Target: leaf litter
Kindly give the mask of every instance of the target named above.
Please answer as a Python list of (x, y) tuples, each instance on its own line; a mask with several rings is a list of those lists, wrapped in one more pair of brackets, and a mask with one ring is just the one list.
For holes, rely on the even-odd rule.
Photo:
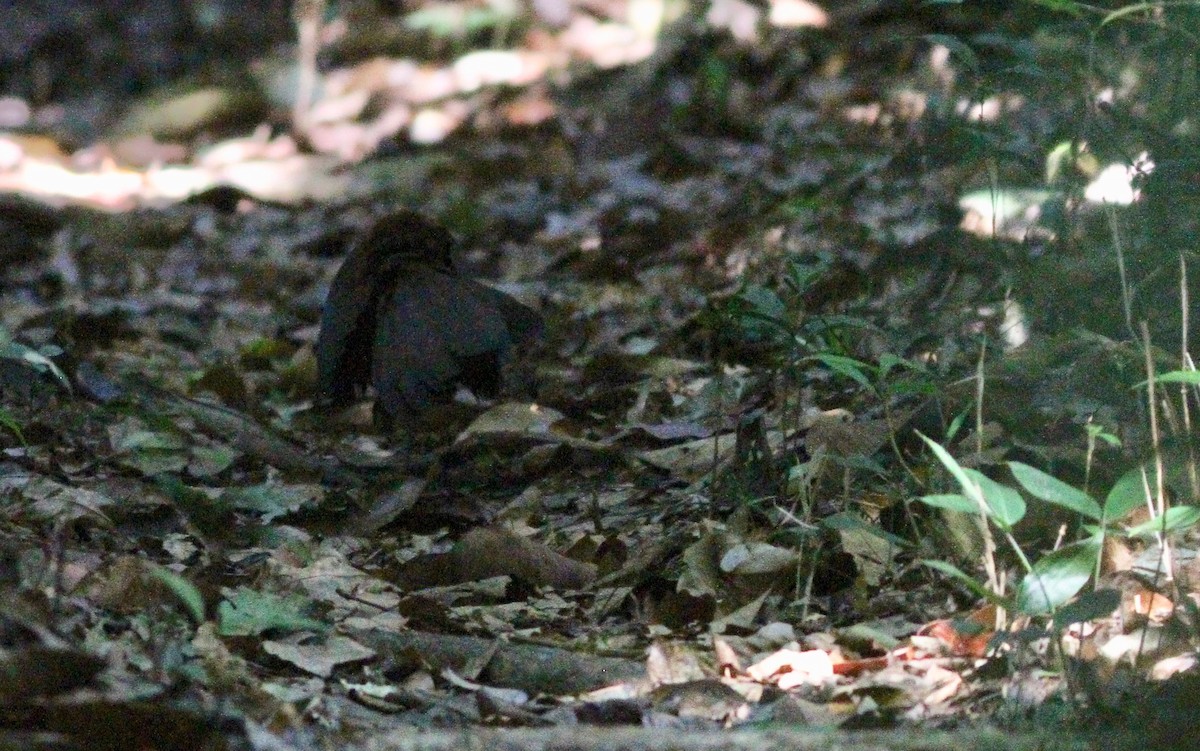
[[(1003, 641), (1044, 650), (1051, 636), (1023, 624), (998, 632), (996, 611), (919, 564), (959, 530), (920, 518), (917, 539), (894, 521), (935, 464), (917, 454), (911, 428), (952, 417), (968, 403), (937, 360), (961, 367), (968, 338), (991, 324), (982, 303), (996, 301), (991, 262), (945, 215), (979, 164), (939, 164), (933, 122), (905, 118), (889, 87), (910, 81), (861, 67), (796, 77), (807, 52), (779, 31), (757, 52), (725, 38), (699, 67), (684, 48), (698, 40), (681, 31), (644, 70), (597, 82), (603, 106), (585, 108), (568, 87), (530, 131), (489, 125), (484, 108), (505, 103), (463, 58), (455, 71), (462, 89), (439, 92), (433, 72), (400, 66), (418, 103), (465, 92), (468, 108), (406, 119), (412, 142), (430, 141), (438, 127), (462, 127), (458, 142), (351, 165), (376, 143), (362, 104), (341, 102), (354, 136), (334, 147), (334, 117), (309, 135), (318, 155), (299, 155), (282, 137), (233, 139), (189, 155), (194, 201), (161, 174), (140, 194), (132, 171), (73, 172), (14, 136), (25, 157), (4, 179), (15, 184), (49, 162), (87, 206), (50, 211), (20, 201), (3, 205), (4, 217), (26, 228), (28, 246), (4, 257), (0, 394), (4, 704), (22, 709), (35, 696), (52, 708), (33, 729), (78, 738), (85, 728), (109, 727), (95, 747), (234, 747), (264, 729), (301, 748), (314, 736), (349, 749), (391, 726), (628, 724), (683, 729), (775, 720), (845, 728), (954, 722), (1013, 687), (1045, 697), (1061, 682), (1033, 671), (992, 674)], [(537, 308), (547, 322), (544, 342), (517, 378), (536, 387), (534, 402), (505, 393), (490, 405), (466, 394), (402, 436), (375, 433), (365, 399), (336, 415), (315, 408), (319, 319), (339, 262), (382, 209), (400, 204), (426, 212), (461, 235), (463, 265)], [(1121, 659), (1172, 650), (1160, 627), (1175, 605), (1132, 576), (1114, 622), (1101, 607), (1068, 636), (1083, 650), (1085, 627), (1112, 629), (1111, 658), (1081, 683), (1103, 703)], [(1070, 390), (999, 377), (998, 412), (1016, 412)], [(330, 84), (382, 97), (377, 124), (405, 104), (362, 64), (365, 84), (330, 76)], [(1042, 414), (1036, 454), (1052, 451), (1056, 416)], [(178, 725), (172, 735), (122, 728), (167, 717)], [(932, 162), (919, 176), (905, 161)], [(212, 715), (232, 724), (205, 730)]]

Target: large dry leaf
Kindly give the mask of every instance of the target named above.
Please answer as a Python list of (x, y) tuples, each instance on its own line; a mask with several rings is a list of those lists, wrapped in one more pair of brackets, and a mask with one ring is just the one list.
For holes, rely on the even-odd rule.
[(537, 586), (551, 586), (557, 589), (581, 589), (595, 580), (596, 570), (593, 565), (570, 559), (539, 543), (499, 529), (477, 529), (468, 533), (448, 553), (428, 556), (414, 560), (405, 568), (402, 578), (406, 589), (412, 589), (470, 581), (499, 576), (512, 576)]

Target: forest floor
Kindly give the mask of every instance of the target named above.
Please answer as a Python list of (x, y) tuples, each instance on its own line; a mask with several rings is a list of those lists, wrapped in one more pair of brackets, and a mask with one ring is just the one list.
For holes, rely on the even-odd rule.
[[(285, 1), (176, 3), (32, 2), (0, 11), (10, 34), (0, 58), (0, 440), (0, 749), (801, 748), (858, 749), (1195, 747), (1196, 743), (1197, 476), (1190, 427), (1195, 372), (1187, 353), (1200, 169), (1190, 9), (1160, 7), (1109, 17), (1094, 7), (722, 0), (702, 11), (654, 2), (543, 0), (530, 11), (505, 5), (344, 3), (314, 22), (296, 2), (301, 48)], [(457, 267), (539, 312), (545, 331), (508, 366), (498, 398), (463, 393), (393, 430), (380, 431), (369, 394), (343, 410), (320, 404), (316, 347), (333, 275), (375, 221), (409, 208), (452, 232)]]

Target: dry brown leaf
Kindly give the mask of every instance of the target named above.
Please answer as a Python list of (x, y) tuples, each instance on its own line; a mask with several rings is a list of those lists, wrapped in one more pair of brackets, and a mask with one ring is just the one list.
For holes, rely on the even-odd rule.
[(310, 634), (296, 634), (280, 640), (264, 640), (261, 646), (265, 652), (294, 665), (302, 670), (322, 678), (331, 677), (334, 668), (340, 665), (371, 660), (375, 655), (374, 651), (345, 636), (336, 635), (315, 638)]
[(820, 685), (834, 677), (834, 664), (828, 653), (823, 650), (812, 650), (802, 651), (791, 649), (781, 649), (747, 668), (745, 673), (756, 680), (774, 683), (784, 690), (803, 685)]
[(426, 556), (411, 561), (401, 574), (406, 589), (417, 589), (502, 576), (512, 576), (537, 586), (549, 586), (559, 589), (581, 589), (594, 581), (596, 574), (595, 566), (568, 558), (542, 544), (499, 529), (477, 529), (467, 533), (449, 553)]

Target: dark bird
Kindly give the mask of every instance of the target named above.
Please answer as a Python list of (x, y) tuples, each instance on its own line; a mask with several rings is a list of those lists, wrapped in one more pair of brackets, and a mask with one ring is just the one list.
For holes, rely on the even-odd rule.
[(452, 397), (458, 384), (482, 396), (493, 397), (500, 391), (502, 369), (515, 349), (540, 336), (542, 321), (537, 313), (504, 293), (459, 275), (450, 256), (456, 242), (447, 230), (419, 214), (400, 210), (378, 220), (353, 247), (333, 280), (323, 311), (316, 352), (319, 400), (333, 406), (345, 406), (373, 386), (376, 394), (375, 418), (384, 428)]

